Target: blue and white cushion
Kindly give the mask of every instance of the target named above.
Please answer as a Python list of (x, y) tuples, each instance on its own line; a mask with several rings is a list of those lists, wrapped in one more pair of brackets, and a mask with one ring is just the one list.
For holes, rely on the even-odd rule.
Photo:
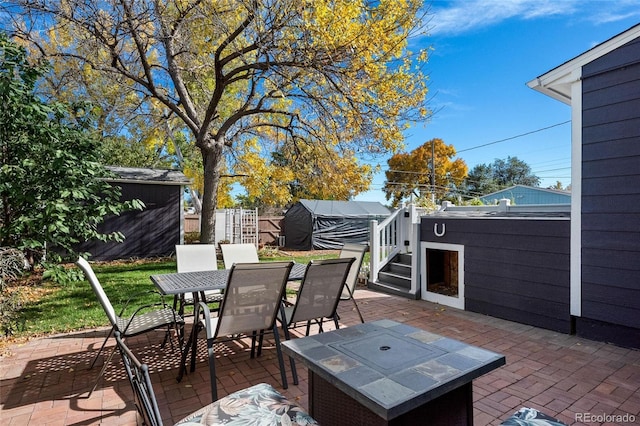
[(535, 409), (526, 407), (521, 409), (508, 419), (501, 423), (502, 426), (567, 426), (566, 424)]
[(245, 425), (257, 426), (298, 425), (302, 426), (318, 424), (306, 411), (296, 404), (291, 402), (269, 385), (262, 383), (231, 394), (199, 410), (178, 422), (175, 426), (186, 426), (205, 425), (209, 426), (231, 424), (239, 426)]

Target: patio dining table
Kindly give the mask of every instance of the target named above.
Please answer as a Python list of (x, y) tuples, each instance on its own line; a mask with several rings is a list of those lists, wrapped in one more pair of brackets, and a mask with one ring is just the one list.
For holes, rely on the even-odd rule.
[[(198, 306), (200, 299), (200, 294), (210, 290), (224, 290), (226, 287), (230, 271), (229, 269), (221, 269), (217, 270), (150, 275), (151, 280), (161, 293), (165, 295), (173, 295), (192, 292), (195, 307)], [(183, 354), (182, 359), (185, 359), (187, 351), (191, 349), (191, 372), (195, 371), (195, 367), (197, 344), (197, 323), (198, 319), (197, 312), (194, 312), (194, 323), (192, 329), (191, 348), (186, 345), (183, 349)], [(307, 265), (302, 263), (294, 263), (289, 275), (288, 281), (299, 281), (303, 279)], [(180, 381), (187, 367), (181, 361), (180, 371), (178, 377), (178, 381)]]

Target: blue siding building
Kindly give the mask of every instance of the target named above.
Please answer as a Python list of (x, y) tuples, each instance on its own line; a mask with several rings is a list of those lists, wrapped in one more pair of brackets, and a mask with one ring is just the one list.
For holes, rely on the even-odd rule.
[(509, 199), (512, 205), (567, 204), (571, 204), (571, 193), (566, 191), (527, 186), (523, 185), (516, 185), (478, 198), (486, 205), (492, 205), (497, 204), (500, 199)]

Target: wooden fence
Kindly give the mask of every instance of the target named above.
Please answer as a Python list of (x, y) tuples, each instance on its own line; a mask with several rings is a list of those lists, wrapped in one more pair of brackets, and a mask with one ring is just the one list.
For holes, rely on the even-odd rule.
[[(278, 246), (282, 243), (280, 237), (284, 235), (283, 230), (283, 217), (264, 217), (260, 216), (258, 219), (258, 239), (259, 245), (271, 245)], [(185, 214), (184, 225), (184, 233), (200, 232), (200, 216), (196, 214)]]
[(196, 214), (185, 214), (184, 219), (184, 232), (187, 233), (200, 232), (200, 215)]
[(284, 217), (280, 216), (278, 217), (267, 217), (259, 216), (258, 221), (259, 244), (263, 245), (282, 246), (284, 238), (283, 225)]

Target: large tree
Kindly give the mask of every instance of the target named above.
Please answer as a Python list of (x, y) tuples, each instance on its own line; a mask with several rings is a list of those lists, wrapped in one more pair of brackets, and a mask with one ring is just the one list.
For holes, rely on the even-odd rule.
[(466, 179), (465, 180), (465, 194), (471, 198), (477, 197), (498, 191), (501, 187), (494, 178), (492, 165), (488, 164), (478, 164), (470, 170)]
[(290, 172), (288, 181), (284, 175), (278, 182), (272, 183), (264, 180), (249, 178), (245, 179), (251, 185), (245, 185), (248, 189), (249, 194), (254, 194), (265, 206), (285, 205), (294, 203), (301, 199), (344, 200), (350, 200), (357, 194), (367, 189), (372, 177), (372, 167), (367, 164), (359, 164), (351, 151), (345, 151), (343, 155), (333, 150), (327, 150), (324, 146), (317, 147), (321, 152), (312, 153), (300, 150), (310, 150), (316, 147), (308, 145), (304, 146), (288, 144), (281, 144), (280, 148), (272, 154), (272, 164), (281, 170)]
[(61, 251), (73, 253), (77, 243), (90, 239), (119, 238), (119, 234), (103, 235), (96, 229), (106, 215), (119, 213), (136, 203), (119, 203), (120, 191), (99, 178), (109, 175), (98, 161), (99, 155), (97, 143), (85, 129), (86, 112), (81, 107), (41, 101), (35, 94), (36, 83), (46, 70), (46, 64), (30, 64), (24, 49), (10, 42), (5, 34), (0, 32), (0, 245), (23, 250), (32, 262), (37, 260), (47, 247), (57, 248), (48, 254), (50, 262), (59, 260)]
[(385, 172), (386, 180), (383, 189), (387, 200), (392, 199), (392, 206), (397, 206), (401, 201), (414, 196), (418, 198), (425, 198), (433, 196), (438, 199), (444, 198), (463, 182), (468, 170), (466, 163), (460, 158), (454, 159), (456, 151), (453, 145), (447, 145), (440, 139), (436, 138), (426, 142), (409, 153), (399, 153), (392, 156), (388, 161), (389, 170)]
[(540, 178), (533, 174), (530, 166), (516, 157), (509, 156), (505, 159), (496, 159), (493, 163), (487, 164), (478, 164), (470, 171), (466, 180), (466, 190), (469, 196), (475, 197), (485, 195), (517, 184), (531, 186), (539, 186), (540, 182)]
[(267, 172), (278, 170), (263, 153), (275, 151), (274, 140), (300, 147), (298, 151), (310, 157), (297, 160), (311, 162), (322, 149), (360, 155), (393, 152), (402, 145), (405, 125), (425, 117), (426, 75), (420, 67), (427, 59), (425, 51), (413, 53), (407, 50), (409, 38), (422, 28), (421, 0), (374, 1), (364, 0), (158, 0), (154, 1), (116, 0), (89, 2), (81, 0), (15, 0), (4, 4), (17, 6), (11, 15), (14, 34), (43, 54), (65, 62), (65, 66), (107, 76), (114, 87), (124, 88), (139, 101), (139, 110), (170, 122), (172, 128), (184, 132), (201, 153), (203, 172), (202, 241), (213, 241), (217, 190), (226, 165), (234, 176), (235, 164), (245, 164), (244, 159), (260, 153), (260, 166), (268, 170), (262, 174), (277, 184), (278, 177)]

